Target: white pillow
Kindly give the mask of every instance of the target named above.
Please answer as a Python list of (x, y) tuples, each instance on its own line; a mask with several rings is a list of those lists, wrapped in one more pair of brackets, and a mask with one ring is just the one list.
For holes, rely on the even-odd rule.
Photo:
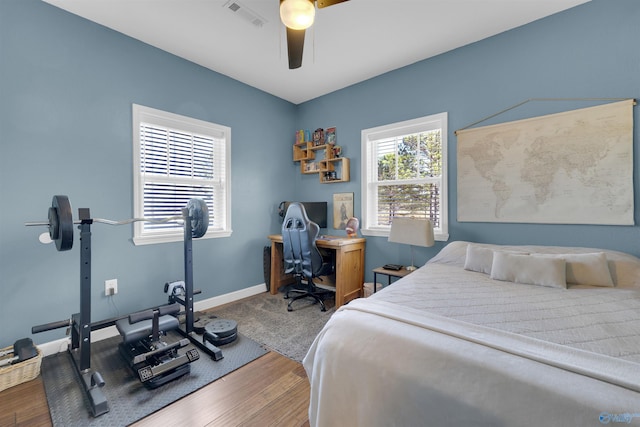
[(566, 289), (566, 263), (564, 259), (547, 257), (525, 255), (494, 251), (490, 278), (498, 280)]
[(449, 243), (432, 258), (427, 262), (454, 265), (464, 267), (465, 260), (468, 245), (470, 244), (495, 250), (526, 253), (567, 254), (591, 253), (604, 252), (607, 258), (611, 277), (616, 288), (629, 288), (640, 289), (640, 258), (629, 254), (617, 251), (597, 248), (548, 246), (517, 245), (513, 246), (486, 244), (481, 244), (464, 241), (454, 241)]
[(608, 264), (615, 287), (620, 288), (640, 288), (640, 259), (632, 255), (614, 251), (607, 251), (605, 252), (608, 262)]
[(491, 270), (493, 259), (493, 249), (478, 246), (470, 243), (467, 247), (464, 269), (488, 274), (492, 271)]
[(557, 258), (563, 258), (566, 262), (566, 282), (569, 284), (610, 287), (614, 286), (609, 268), (607, 258), (603, 251), (598, 253), (564, 254), (538, 254), (535, 256), (543, 256)]

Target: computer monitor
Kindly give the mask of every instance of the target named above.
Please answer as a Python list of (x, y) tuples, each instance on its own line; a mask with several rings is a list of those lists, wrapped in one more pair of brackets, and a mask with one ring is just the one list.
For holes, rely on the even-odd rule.
[[(300, 202), (304, 207), (308, 217), (311, 221), (315, 223), (321, 228), (327, 228), (327, 214), (328, 206), (327, 202)], [(285, 201), (284, 204), (282, 214), (281, 216), (284, 217), (289, 206), (294, 201)]]

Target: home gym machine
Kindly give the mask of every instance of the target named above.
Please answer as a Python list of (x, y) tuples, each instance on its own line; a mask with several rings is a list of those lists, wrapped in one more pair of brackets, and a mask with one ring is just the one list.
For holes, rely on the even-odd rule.
[[(179, 304), (161, 307), (106, 321), (91, 324), (91, 226), (94, 222), (112, 225), (124, 225), (139, 221), (162, 223), (183, 220), (185, 233), (185, 282), (184, 305), (188, 322), (193, 320), (193, 308), (192, 239), (205, 236), (209, 221), (207, 205), (201, 199), (191, 199), (182, 211), (182, 215), (161, 219), (136, 218), (122, 221), (114, 221), (91, 217), (88, 208), (79, 208), (79, 221), (74, 222), (71, 207), (67, 196), (55, 195), (48, 213), (48, 222), (28, 222), (26, 226), (47, 226), (50, 240), (54, 242), (58, 252), (72, 249), (74, 223), (80, 230), (80, 312), (72, 315), (70, 319), (32, 327), (33, 334), (64, 327), (71, 331), (71, 343), (68, 350), (88, 401), (92, 416), (97, 417), (109, 411), (108, 402), (101, 388), (106, 384), (100, 372), (91, 370), (91, 331), (119, 324), (125, 349), (120, 351), (125, 358), (130, 357), (130, 363), (143, 382), (153, 380), (150, 384), (161, 385), (188, 372), (184, 366), (198, 359), (199, 355), (196, 349), (189, 350), (186, 355), (180, 356), (176, 351), (178, 347), (183, 347), (196, 339), (189, 332), (194, 326), (188, 324), (183, 334), (189, 338), (172, 345), (166, 345), (159, 340), (160, 330), (176, 328), (177, 319), (172, 316), (180, 310)], [(199, 343), (197, 345), (208, 349), (206, 345)]]
[(180, 312), (180, 305), (176, 303), (131, 314), (127, 317), (116, 321), (116, 327), (123, 339), (119, 346), (120, 353), (145, 386), (151, 390), (190, 372), (190, 363), (200, 358), (197, 348), (188, 349), (183, 355), (179, 354), (177, 349), (188, 346), (189, 340), (185, 338), (169, 344), (162, 339), (162, 335), (179, 327), (179, 321), (174, 315)]

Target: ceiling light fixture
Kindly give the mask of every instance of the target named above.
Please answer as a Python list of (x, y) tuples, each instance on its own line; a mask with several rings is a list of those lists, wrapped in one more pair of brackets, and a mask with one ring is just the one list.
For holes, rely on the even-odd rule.
[(280, 6), (280, 16), (284, 25), (289, 28), (295, 30), (304, 30), (308, 28), (313, 24), (315, 15), (315, 7), (312, 0), (282, 0)]

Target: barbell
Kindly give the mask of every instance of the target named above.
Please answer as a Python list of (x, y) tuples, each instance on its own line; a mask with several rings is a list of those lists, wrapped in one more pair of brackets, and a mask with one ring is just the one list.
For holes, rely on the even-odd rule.
[[(52, 200), (52, 204), (48, 211), (48, 222), (26, 222), (25, 226), (47, 226), (50, 239), (54, 242), (58, 251), (66, 251), (71, 249), (73, 245), (73, 229), (75, 224), (81, 224), (83, 221), (74, 221), (72, 211), (71, 205), (67, 196), (63, 195), (55, 195)], [(93, 218), (88, 221), (110, 225), (125, 225), (137, 222), (165, 223), (184, 219), (187, 214), (190, 219), (191, 227), (191, 233), (193, 238), (199, 238), (205, 235), (207, 231), (209, 223), (209, 217), (207, 205), (202, 199), (193, 198), (188, 201), (186, 208), (183, 208), (182, 215), (178, 215), (165, 218), (135, 218), (117, 221), (99, 218)]]

